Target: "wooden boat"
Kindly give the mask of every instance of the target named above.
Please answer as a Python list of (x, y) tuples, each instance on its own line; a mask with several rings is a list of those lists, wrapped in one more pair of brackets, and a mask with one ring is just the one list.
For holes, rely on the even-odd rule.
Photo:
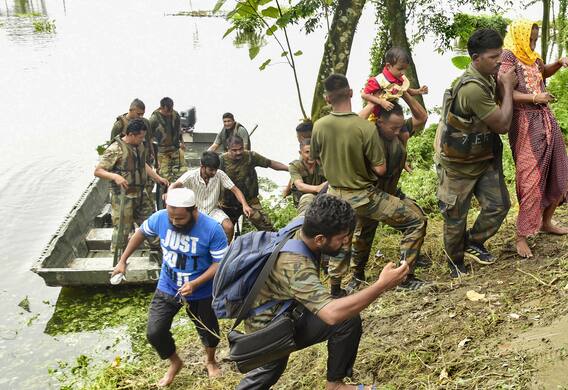
[[(110, 285), (110, 273), (113, 268), (113, 254), (110, 250), (112, 231), (110, 215), (110, 181), (94, 179), (89, 185), (50, 240), (31, 270), (43, 278), (48, 286), (67, 286)], [(149, 250), (142, 248), (131, 255), (125, 280), (120, 284), (156, 284), (160, 270), (161, 259), (157, 256), (150, 256)], [(190, 167), (198, 167), (200, 156), (214, 141), (216, 133), (202, 133), (190, 131), (182, 135), (186, 147), (185, 157)]]

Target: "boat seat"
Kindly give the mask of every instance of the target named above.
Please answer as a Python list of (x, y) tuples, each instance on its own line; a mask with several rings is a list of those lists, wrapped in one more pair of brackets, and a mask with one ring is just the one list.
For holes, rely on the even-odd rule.
[(88, 232), (86, 239), (86, 243), (89, 250), (110, 250), (112, 237), (113, 228), (93, 228)]

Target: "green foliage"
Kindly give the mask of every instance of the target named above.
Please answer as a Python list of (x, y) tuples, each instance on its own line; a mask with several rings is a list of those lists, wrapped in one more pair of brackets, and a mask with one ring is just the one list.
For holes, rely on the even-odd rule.
[(433, 148), (437, 124), (433, 124), (424, 129), (422, 133), (413, 137), (408, 141), (407, 150), (408, 155), (407, 159), (413, 168), (418, 168), (428, 170), (434, 165), (433, 156), (434, 152)]
[(259, 177), (259, 188), (264, 191), (270, 193), (269, 197), (264, 197), (261, 201), (264, 210), (269, 217), (273, 225), (277, 229), (283, 227), (297, 215), (297, 210), (290, 196), (283, 199), (280, 195), (276, 193), (278, 189), (278, 185), (269, 179), (264, 177)]
[(505, 178), (505, 181), (508, 187), (510, 192), (514, 192), (515, 182), (515, 175), (516, 171), (511, 149), (509, 145), (508, 136), (503, 134), (501, 137), (503, 144), (503, 154), (502, 158), (503, 170)]
[(467, 48), (467, 42), (470, 36), (476, 29), (483, 28), (491, 28), (497, 30), (504, 37), (506, 33), (507, 27), (512, 21), (509, 19), (505, 18), (501, 15), (475, 15), (463, 13), (458, 13), (454, 18), (453, 24), (445, 37), (448, 41), (451, 39), (456, 39), (457, 41), (458, 48), (463, 49)]
[(96, 148), (97, 153), (99, 156), (103, 154), (108, 147), (110, 145), (111, 141), (107, 141), (102, 144), (98, 145)]
[(34, 19), (33, 22), (34, 30), (35, 32), (48, 33), (55, 33), (56, 29), (55, 20), (41, 19)]
[(262, 199), (261, 203), (265, 212), (267, 213), (275, 229), (280, 229), (290, 222), (291, 220), (297, 216), (297, 210), (293, 203), (291, 197), (289, 197), (282, 199), (280, 195), (272, 195), (267, 198)]
[[(228, 12), (227, 19), (233, 25), (224, 33), (223, 38), (235, 32), (236, 37), (234, 41), (236, 46), (248, 44), (249, 56), (251, 60), (255, 59), (258, 55), (267, 38), (275, 42), (281, 49), (281, 56), (292, 71), (297, 92), (299, 105), (304, 118), (307, 118), (303, 105), (294, 57), (298, 57), (303, 54), (301, 50), (293, 52), (286, 28), (291, 25), (307, 19), (306, 29), (309, 33), (318, 25), (318, 21), (322, 19), (322, 15), (327, 15), (328, 2), (313, 0), (302, 0), (295, 5), (288, 3), (286, 7), (282, 7), (278, 0), (244, 0), (237, 2), (233, 9)], [(213, 12), (218, 12), (227, 0), (218, 0), (214, 7)], [(265, 70), (272, 59), (268, 58), (259, 66), (259, 70)]]
[[(492, 28), (497, 30), (504, 36), (508, 25), (511, 21), (503, 16), (498, 12), (502, 10), (493, 2), (481, 0), (471, 4), (479, 11), (488, 10), (493, 13), (491, 15), (459, 13), (452, 14), (448, 9), (453, 9), (458, 10), (463, 4), (456, 0), (453, 8), (446, 3), (436, 4), (430, 3), (431, 7), (427, 7), (423, 15), (419, 15), (418, 23), (418, 32), (414, 37), (414, 41), (422, 40), (430, 33), (436, 37), (436, 43), (439, 51), (445, 51), (454, 48), (455, 45), (462, 50), (466, 48), (468, 38), (477, 28)], [(412, 12), (415, 15), (420, 12), (420, 6)]]
[(549, 80), (548, 87), (548, 91), (556, 97), (556, 101), (551, 104), (552, 109), (565, 138), (568, 137), (568, 71), (564, 70), (560, 70)]
[(407, 161), (413, 168), (412, 173), (408, 173), (404, 172), (400, 180), (400, 186), (404, 193), (409, 197), (416, 200), (423, 209), (428, 213), (436, 212), (437, 208), (436, 189), (437, 191), (437, 176), (435, 171), (433, 158), (434, 152), (433, 147), (437, 124), (433, 124), (425, 128), (422, 133), (410, 139), (407, 146)]
[(437, 185), (437, 176), (433, 167), (428, 169), (420, 168), (414, 168), (411, 174), (404, 173), (399, 181), (400, 187), (407, 196), (417, 201), (418, 203), (427, 214), (431, 214), (437, 212), (438, 208), (438, 201), (436, 197)]
[(459, 56), (454, 56), (451, 60), (453, 65), (457, 68), (461, 70), (463, 70), (467, 69), (467, 68), (471, 62), (471, 58), (469, 56), (461, 55), (457, 55)]

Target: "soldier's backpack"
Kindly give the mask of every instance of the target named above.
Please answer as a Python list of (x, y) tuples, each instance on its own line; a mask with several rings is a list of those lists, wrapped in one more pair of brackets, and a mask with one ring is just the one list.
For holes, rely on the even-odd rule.
[[(268, 302), (256, 308), (251, 308), (254, 299), (265, 283), (260, 278), (266, 279), (276, 260), (278, 252), (292, 252), (313, 259), (314, 255), (301, 240), (290, 239), (302, 225), (304, 218), (299, 216), (277, 232), (271, 232), (261, 231), (248, 233), (235, 239), (230, 246), (220, 264), (213, 281), (213, 297), (212, 308), (218, 318), (237, 318), (242, 319), (259, 314), (281, 302), (276, 300)], [(272, 264), (266, 264), (270, 258)]]

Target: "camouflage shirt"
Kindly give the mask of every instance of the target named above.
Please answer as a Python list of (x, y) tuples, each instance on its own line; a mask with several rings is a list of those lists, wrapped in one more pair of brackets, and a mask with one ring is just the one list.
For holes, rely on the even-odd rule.
[(308, 169), (302, 160), (294, 160), (289, 165), (289, 171), (291, 179), (292, 185), (292, 194), (294, 203), (297, 207), (299, 200), (304, 193), (297, 189), (293, 183), (297, 180), (302, 180), (305, 184), (314, 185), (319, 185), (327, 180), (324, 177), (323, 169), (320, 165), (316, 163), (314, 168), (314, 172), (310, 173)]
[[(112, 141), (117, 135), (125, 135), (126, 127), (129, 120), (126, 118), (127, 114), (126, 112), (125, 114), (118, 116), (112, 128), (110, 140)], [(145, 124), (147, 129), (144, 144), (145, 142), (145, 147), (150, 156), (149, 157), (150, 161), (149, 163), (152, 167), (154, 159), (154, 154), (153, 147), (151, 147), (153, 138), (150, 122), (146, 118), (142, 118)]]
[(117, 139), (110, 145), (100, 157), (97, 167), (113, 173), (117, 173), (123, 176), (128, 172), (124, 170), (125, 167), (132, 166), (132, 172), (137, 172), (140, 177), (126, 177), (129, 182), (129, 187), (126, 193), (127, 197), (138, 197), (140, 188), (148, 181), (144, 163), (139, 161), (141, 157), (145, 159), (148, 164), (149, 157), (145, 150), (143, 145), (135, 146), (122, 142), (128, 149), (128, 156), (132, 158), (130, 161), (123, 161), (124, 153)]
[[(284, 301), (292, 299), (306, 307), (311, 313), (316, 314), (332, 300), (328, 290), (321, 283), (319, 276), (318, 268), (313, 260), (298, 254), (290, 253), (281, 253), (278, 257), (274, 268), (269, 275), (265, 285), (260, 291), (252, 306), (255, 308), (271, 300), (280, 300)], [(246, 333), (253, 332), (264, 328), (275, 316), (281, 305), (279, 304), (258, 315), (244, 320)], [(293, 238), (300, 239), (299, 230)]]
[[(386, 174), (380, 177), (377, 183), (377, 187), (389, 194), (394, 195), (397, 189), (399, 180), (402, 172), (404, 168), (407, 157), (407, 152), (404, 143), (397, 137), (390, 141), (382, 137), (381, 136), (379, 141), (384, 154), (387, 166)], [(413, 128), (412, 118), (408, 118), (405, 122), (403, 129), (413, 136), (418, 129)]]
[(160, 113), (158, 109), (153, 112), (149, 119), (151, 130), (155, 140), (158, 145), (158, 152), (172, 152), (178, 150), (180, 146), (181, 128), (180, 115), (174, 110), (171, 116), (165, 116)]
[[(221, 164), (219, 169), (225, 172), (233, 182), (241, 191), (244, 195), (245, 199), (249, 201), (259, 195), (258, 178), (256, 172), (255, 167), (260, 167), (267, 168), (272, 164), (270, 160), (255, 152), (244, 151), (241, 159), (237, 161), (230, 158), (228, 153), (225, 153), (220, 156)], [(231, 191), (224, 191), (223, 200), (223, 205), (228, 206), (235, 206), (242, 207)]]

